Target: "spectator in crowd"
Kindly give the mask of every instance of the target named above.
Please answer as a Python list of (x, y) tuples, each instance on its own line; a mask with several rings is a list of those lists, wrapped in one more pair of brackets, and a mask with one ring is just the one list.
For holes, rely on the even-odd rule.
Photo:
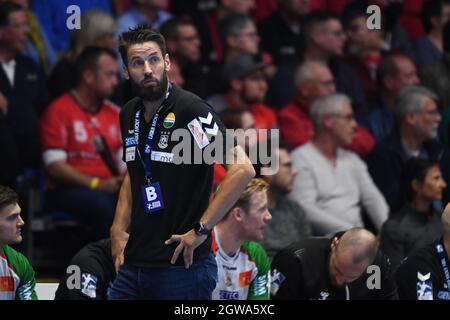
[[(5, 134), (0, 137), (4, 144), (12, 146), (11, 150), (7, 149), (7, 157), (11, 157), (17, 160), (15, 176), (26, 168), (35, 168), (39, 166), (40, 158), (38, 127), (38, 117), (48, 102), (47, 84), (43, 74), (30, 58), (26, 57), (21, 54), (25, 48), (30, 31), (25, 10), (17, 4), (5, 1), (0, 1), (0, 93), (3, 98), (1, 104), (0, 124)], [(14, 167), (0, 169), (14, 171)], [(17, 155), (13, 156), (15, 150), (17, 150)], [(11, 139), (10, 141), (4, 139)]]
[(422, 20), (426, 35), (420, 38), (414, 43), (415, 59), (416, 62), (419, 67), (423, 67), (431, 64), (441, 59), (443, 48), (443, 27), (450, 18), (450, 1), (446, 0), (429, 0), (424, 2), (422, 10)]
[[(272, 263), (271, 296), (277, 300), (370, 300), (391, 300), (398, 299), (394, 276), (391, 269), (389, 260), (378, 248), (378, 242), (375, 236), (367, 230), (360, 228), (353, 228), (344, 232), (338, 233), (331, 238), (315, 238), (305, 239), (290, 246), (276, 255)], [(369, 278), (374, 271), (370, 266), (378, 267), (379, 285), (377, 289), (371, 289), (368, 284), (373, 284)]]
[(0, 294), (0, 300), (37, 300), (37, 296), (35, 290), (35, 274), (33, 269), (27, 258), (17, 251), (10, 247), (10, 245), (18, 244), (23, 240), (21, 232), (24, 225), (24, 221), (21, 217), (21, 209), (18, 203), (18, 195), (10, 188), (0, 185), (0, 277), (1, 281)]
[[(55, 300), (107, 300), (108, 292), (111, 285), (115, 278), (116, 274), (111, 253), (111, 239), (103, 239), (96, 242), (90, 243), (81, 249), (71, 260), (68, 267), (65, 270), (64, 276), (60, 280), (58, 288), (55, 295)], [(81, 278), (73, 278), (77, 276)]]
[(154, 28), (159, 29), (162, 24), (166, 21), (171, 18), (171, 13), (166, 12), (168, 5), (168, 0), (133, 0), (133, 7), (126, 12), (118, 18), (117, 23), (117, 35), (127, 31), (130, 29), (140, 25), (150, 25)]
[(255, 0), (217, 0), (217, 6), (206, 14), (203, 19), (196, 21), (202, 43), (202, 56), (207, 60), (209, 64), (219, 63), (223, 63), (224, 54), (219, 32), (218, 27), (222, 20), (226, 17), (232, 14), (237, 14), (250, 15), (250, 12), (255, 8), (256, 4)]
[[(311, 140), (314, 134), (314, 130), (312, 121), (310, 117), (310, 106), (316, 99), (335, 92), (334, 78), (330, 70), (326, 65), (316, 62), (305, 62), (296, 69), (295, 76), (296, 90), (294, 99), (279, 112), (278, 117), (281, 133), (284, 139), (290, 144), (291, 148), (296, 148)], [(375, 144), (373, 137), (365, 128), (358, 126), (353, 137), (351, 144), (345, 147), (358, 154), (363, 158), (368, 154)]]
[(263, 70), (267, 65), (261, 62), (256, 62), (250, 55), (242, 55), (237, 58), (230, 61), (224, 66), (223, 74), (228, 84), (229, 90), (225, 95), (217, 95), (212, 97), (208, 100), (215, 111), (219, 113), (228, 108), (241, 108), (250, 110), (254, 118), (256, 129), (270, 129), (276, 127), (276, 117), (273, 110), (263, 103), (268, 87), (266, 77)]
[(400, 266), (396, 275), (399, 297), (403, 300), (450, 300), (450, 295), (449, 291), (450, 285), (450, 278), (448, 270), (450, 263), (450, 206), (448, 203), (442, 215), (441, 221), (443, 237), (433, 243), (432, 242), (410, 255), (404, 263)]
[(222, 20), (219, 26), (219, 32), (224, 50), (224, 61), (226, 62), (237, 58), (243, 54), (247, 54), (255, 56), (259, 53), (259, 44), (260, 38), (255, 24), (252, 19), (248, 16), (240, 14), (232, 14)]
[(202, 64), (201, 57), (201, 42), (196, 28), (191, 19), (184, 17), (174, 17), (162, 25), (160, 30), (166, 40), (167, 49), (172, 59), (174, 59), (180, 68), (185, 83), (184, 88), (195, 93), (205, 99), (214, 87), (213, 81), (217, 82), (218, 78), (214, 79), (209, 75), (211, 68)]
[(378, 95), (378, 89), (376, 81), (376, 74), (378, 66), (382, 58), (382, 53), (385, 48), (385, 43), (382, 37), (382, 29), (369, 30), (367, 23), (366, 7), (356, 6), (356, 8), (353, 3), (346, 7), (342, 15), (341, 20), (347, 37), (346, 46), (346, 51), (345, 60), (353, 69), (359, 80), (362, 85), (367, 102), (366, 106), (369, 112), (371, 108), (370, 102), (375, 101)]
[[(247, 154), (249, 154), (250, 149), (257, 146), (257, 134), (250, 134), (249, 129), (255, 129), (255, 121), (253, 115), (248, 109), (236, 108), (227, 108), (219, 114), (220, 118), (227, 129), (235, 130), (234, 134), (236, 141)], [(224, 178), (226, 173), (225, 167), (221, 164), (215, 163), (214, 172), (213, 191), (215, 191)]]
[(116, 23), (113, 17), (104, 11), (95, 9), (89, 11), (82, 15), (81, 20), (83, 27), (73, 32), (69, 50), (63, 54), (54, 69), (49, 78), (49, 85), (52, 98), (53, 100), (73, 88), (75, 84), (75, 61), (83, 50), (89, 46), (98, 46), (107, 48), (112, 50), (116, 49), (117, 42), (115, 37)]
[[(30, 9), (35, 14), (48, 37), (54, 49), (59, 53), (66, 51), (68, 49), (72, 32), (76, 27), (76, 23), (80, 17), (76, 14), (82, 14), (92, 9), (100, 9), (110, 14), (113, 14), (113, 9), (110, 0), (77, 0), (75, 4), (73, 0), (30, 0)], [(82, 23), (78, 26), (81, 27)]]
[(443, 180), (438, 163), (426, 159), (412, 158), (406, 162), (402, 173), (401, 186), (400, 190), (405, 200), (403, 205), (400, 210), (393, 213), (390, 218), (383, 226), (380, 240), (382, 249), (390, 259), (394, 268), (400, 265), (401, 261), (413, 251), (441, 237), (440, 212), (437, 212), (431, 203), (434, 201), (442, 199), (442, 192), (447, 183)]
[(279, 65), (277, 73), (271, 80), (268, 98), (269, 103), (278, 107), (282, 107), (294, 98), (295, 89), (295, 85), (292, 71), (302, 62), (312, 61), (327, 64), (332, 72), (334, 77), (337, 91), (344, 93), (351, 98), (356, 112), (362, 112), (365, 104), (364, 92), (354, 71), (341, 57), (343, 53), (344, 44), (346, 37), (340, 21), (338, 17), (328, 12), (314, 12), (309, 15), (305, 22), (303, 30), (305, 41), (305, 48), (301, 57), (287, 60)]
[(292, 191), (293, 182), (297, 172), (293, 167), (289, 152), (290, 151), (286, 143), (281, 140), (278, 148), (272, 150), (276, 154), (278, 166), (274, 167), (275, 172), (271, 171), (264, 174), (260, 177), (269, 184), (268, 195), (268, 208), (272, 218), (265, 228), (265, 233), (264, 238), (261, 243), (270, 256), (283, 249), (292, 243), (296, 242), (311, 234), (310, 226), (305, 213), (296, 202), (288, 198), (287, 194)]
[[(436, 103), (437, 97), (432, 91), (420, 86), (409, 86), (402, 89), (398, 94), (395, 105), (396, 115), (398, 126), (391, 135), (380, 142), (372, 151), (368, 156), (367, 161), (370, 173), (375, 183), (384, 196), (391, 208), (393, 207), (398, 200), (401, 174), (405, 161), (413, 157), (428, 158), (439, 162), (443, 175), (445, 181), (449, 181), (450, 175), (450, 161), (448, 149), (441, 144), (436, 139), (438, 126), (441, 119)], [(444, 201), (448, 201), (448, 188), (446, 188), (443, 197)]]
[(439, 60), (421, 69), (421, 76), (422, 84), (436, 93), (439, 98), (439, 109), (441, 113), (445, 113), (444, 118), (449, 118), (447, 114), (450, 107), (450, 90), (447, 89), (450, 87), (450, 69), (449, 65), (450, 53), (450, 21), (448, 21), (443, 28), (443, 54)]
[(376, 229), (379, 230), (388, 216), (388, 207), (383, 197), (374, 184), (363, 161), (353, 153), (342, 149), (342, 146), (347, 145), (352, 139), (357, 125), (355, 120), (350, 101), (344, 94), (332, 94), (315, 100), (311, 108), (311, 116), (314, 126), (315, 134), (313, 139), (306, 144), (294, 150), (291, 155), (294, 166), (298, 173), (294, 180), (294, 187), (289, 196), (292, 200), (296, 201), (305, 212), (310, 223), (314, 235), (323, 236), (354, 227), (363, 227), (362, 212), (363, 208), (370, 218)]
[(40, 132), (43, 148), (43, 153), (42, 157), (48, 178), (46, 206), (49, 211), (61, 211), (69, 213), (82, 222), (94, 227), (94, 239), (101, 239), (108, 236), (115, 210), (118, 192), (121, 184), (121, 178), (124, 168), (121, 161), (121, 137), (119, 125), (119, 108), (105, 99), (110, 96), (118, 82), (117, 77), (117, 57), (113, 51), (105, 48), (95, 47), (88, 47), (81, 53), (76, 62), (77, 81), (75, 88), (56, 99), (46, 110), (40, 122)]
[(29, 0), (12, 0), (11, 2), (17, 3), (25, 9), (27, 14), (28, 22), (30, 29), (29, 39), (28, 39), (24, 54), (32, 59), (43, 71), (48, 76), (51, 70), (57, 61), (57, 56), (49, 39), (45, 31), (41, 26), (37, 18), (33, 12), (29, 8)]
[(401, 54), (391, 54), (384, 57), (379, 66), (377, 72), (377, 79), (380, 93), (377, 99), (379, 107), (368, 114), (364, 124), (370, 130), (377, 142), (379, 142), (390, 135), (397, 126), (395, 119), (395, 98), (397, 94), (402, 88), (406, 86), (419, 84), (419, 79), (417, 73), (416, 67), (411, 59), (405, 55)]
[(218, 281), (212, 296), (213, 300), (269, 300), (270, 272), (270, 261), (263, 247), (256, 241), (261, 241), (264, 236), (264, 229), (271, 217), (268, 207), (267, 193), (268, 185), (262, 179), (252, 179), (231, 209), (213, 229), (213, 242), (212, 246), (218, 269)]
[(304, 22), (305, 16), (310, 12), (309, 0), (278, 0), (278, 9), (258, 24), (258, 27), (261, 38), (261, 42), (260, 47), (262, 52), (266, 52), (270, 54), (276, 64), (288, 59), (295, 58), (301, 55), (303, 47), (302, 23)]

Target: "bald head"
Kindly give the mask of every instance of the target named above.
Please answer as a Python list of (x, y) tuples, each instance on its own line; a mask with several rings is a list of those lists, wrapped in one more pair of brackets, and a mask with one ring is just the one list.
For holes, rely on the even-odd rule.
[(339, 240), (339, 242), (336, 247), (337, 254), (350, 250), (352, 254), (352, 261), (354, 264), (358, 264), (367, 260), (368, 263), (372, 263), (375, 258), (378, 248), (378, 242), (376, 238), (372, 233), (365, 229), (361, 228), (352, 228), (343, 234), (343, 235)]
[(442, 230), (444, 237), (449, 238), (450, 238), (450, 203), (448, 203), (444, 210), (444, 211), (441, 218), (442, 228)]

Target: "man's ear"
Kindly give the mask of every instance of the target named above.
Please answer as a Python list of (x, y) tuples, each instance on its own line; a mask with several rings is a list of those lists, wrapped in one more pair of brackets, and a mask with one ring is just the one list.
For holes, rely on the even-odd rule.
[(124, 77), (127, 81), (128, 80), (130, 79), (130, 78), (127, 66), (124, 64), (123, 67), (123, 71), (122, 69)]
[(84, 82), (88, 84), (91, 84), (96, 81), (95, 76), (95, 72), (91, 70), (86, 70), (82, 72), (81, 76)]
[(239, 222), (243, 221), (243, 220), (245, 213), (240, 207), (236, 207), (234, 208), (233, 208), (231, 213), (236, 221)]
[(165, 69), (167, 72), (170, 71), (170, 67), (171, 65), (169, 55), (167, 52), (164, 57), (165, 67)]

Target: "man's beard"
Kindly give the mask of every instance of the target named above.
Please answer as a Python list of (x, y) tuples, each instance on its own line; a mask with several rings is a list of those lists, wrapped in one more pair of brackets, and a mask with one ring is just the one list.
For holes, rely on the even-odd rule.
[[(134, 94), (140, 97), (141, 99), (149, 101), (156, 101), (162, 98), (166, 93), (168, 82), (167, 71), (164, 71), (161, 81), (156, 80), (157, 84), (153, 86), (145, 86), (142, 84), (134, 82), (136, 81), (131, 80), (132, 89)], [(148, 78), (144, 78), (144, 81), (148, 80)]]

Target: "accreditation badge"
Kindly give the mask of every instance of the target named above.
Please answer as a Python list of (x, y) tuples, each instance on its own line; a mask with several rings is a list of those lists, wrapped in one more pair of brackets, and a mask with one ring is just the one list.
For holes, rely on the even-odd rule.
[(164, 209), (163, 197), (162, 196), (160, 185), (158, 182), (154, 182), (147, 185), (142, 186), (141, 189), (142, 196), (143, 198), (144, 206), (146, 213), (154, 213), (157, 211)]

